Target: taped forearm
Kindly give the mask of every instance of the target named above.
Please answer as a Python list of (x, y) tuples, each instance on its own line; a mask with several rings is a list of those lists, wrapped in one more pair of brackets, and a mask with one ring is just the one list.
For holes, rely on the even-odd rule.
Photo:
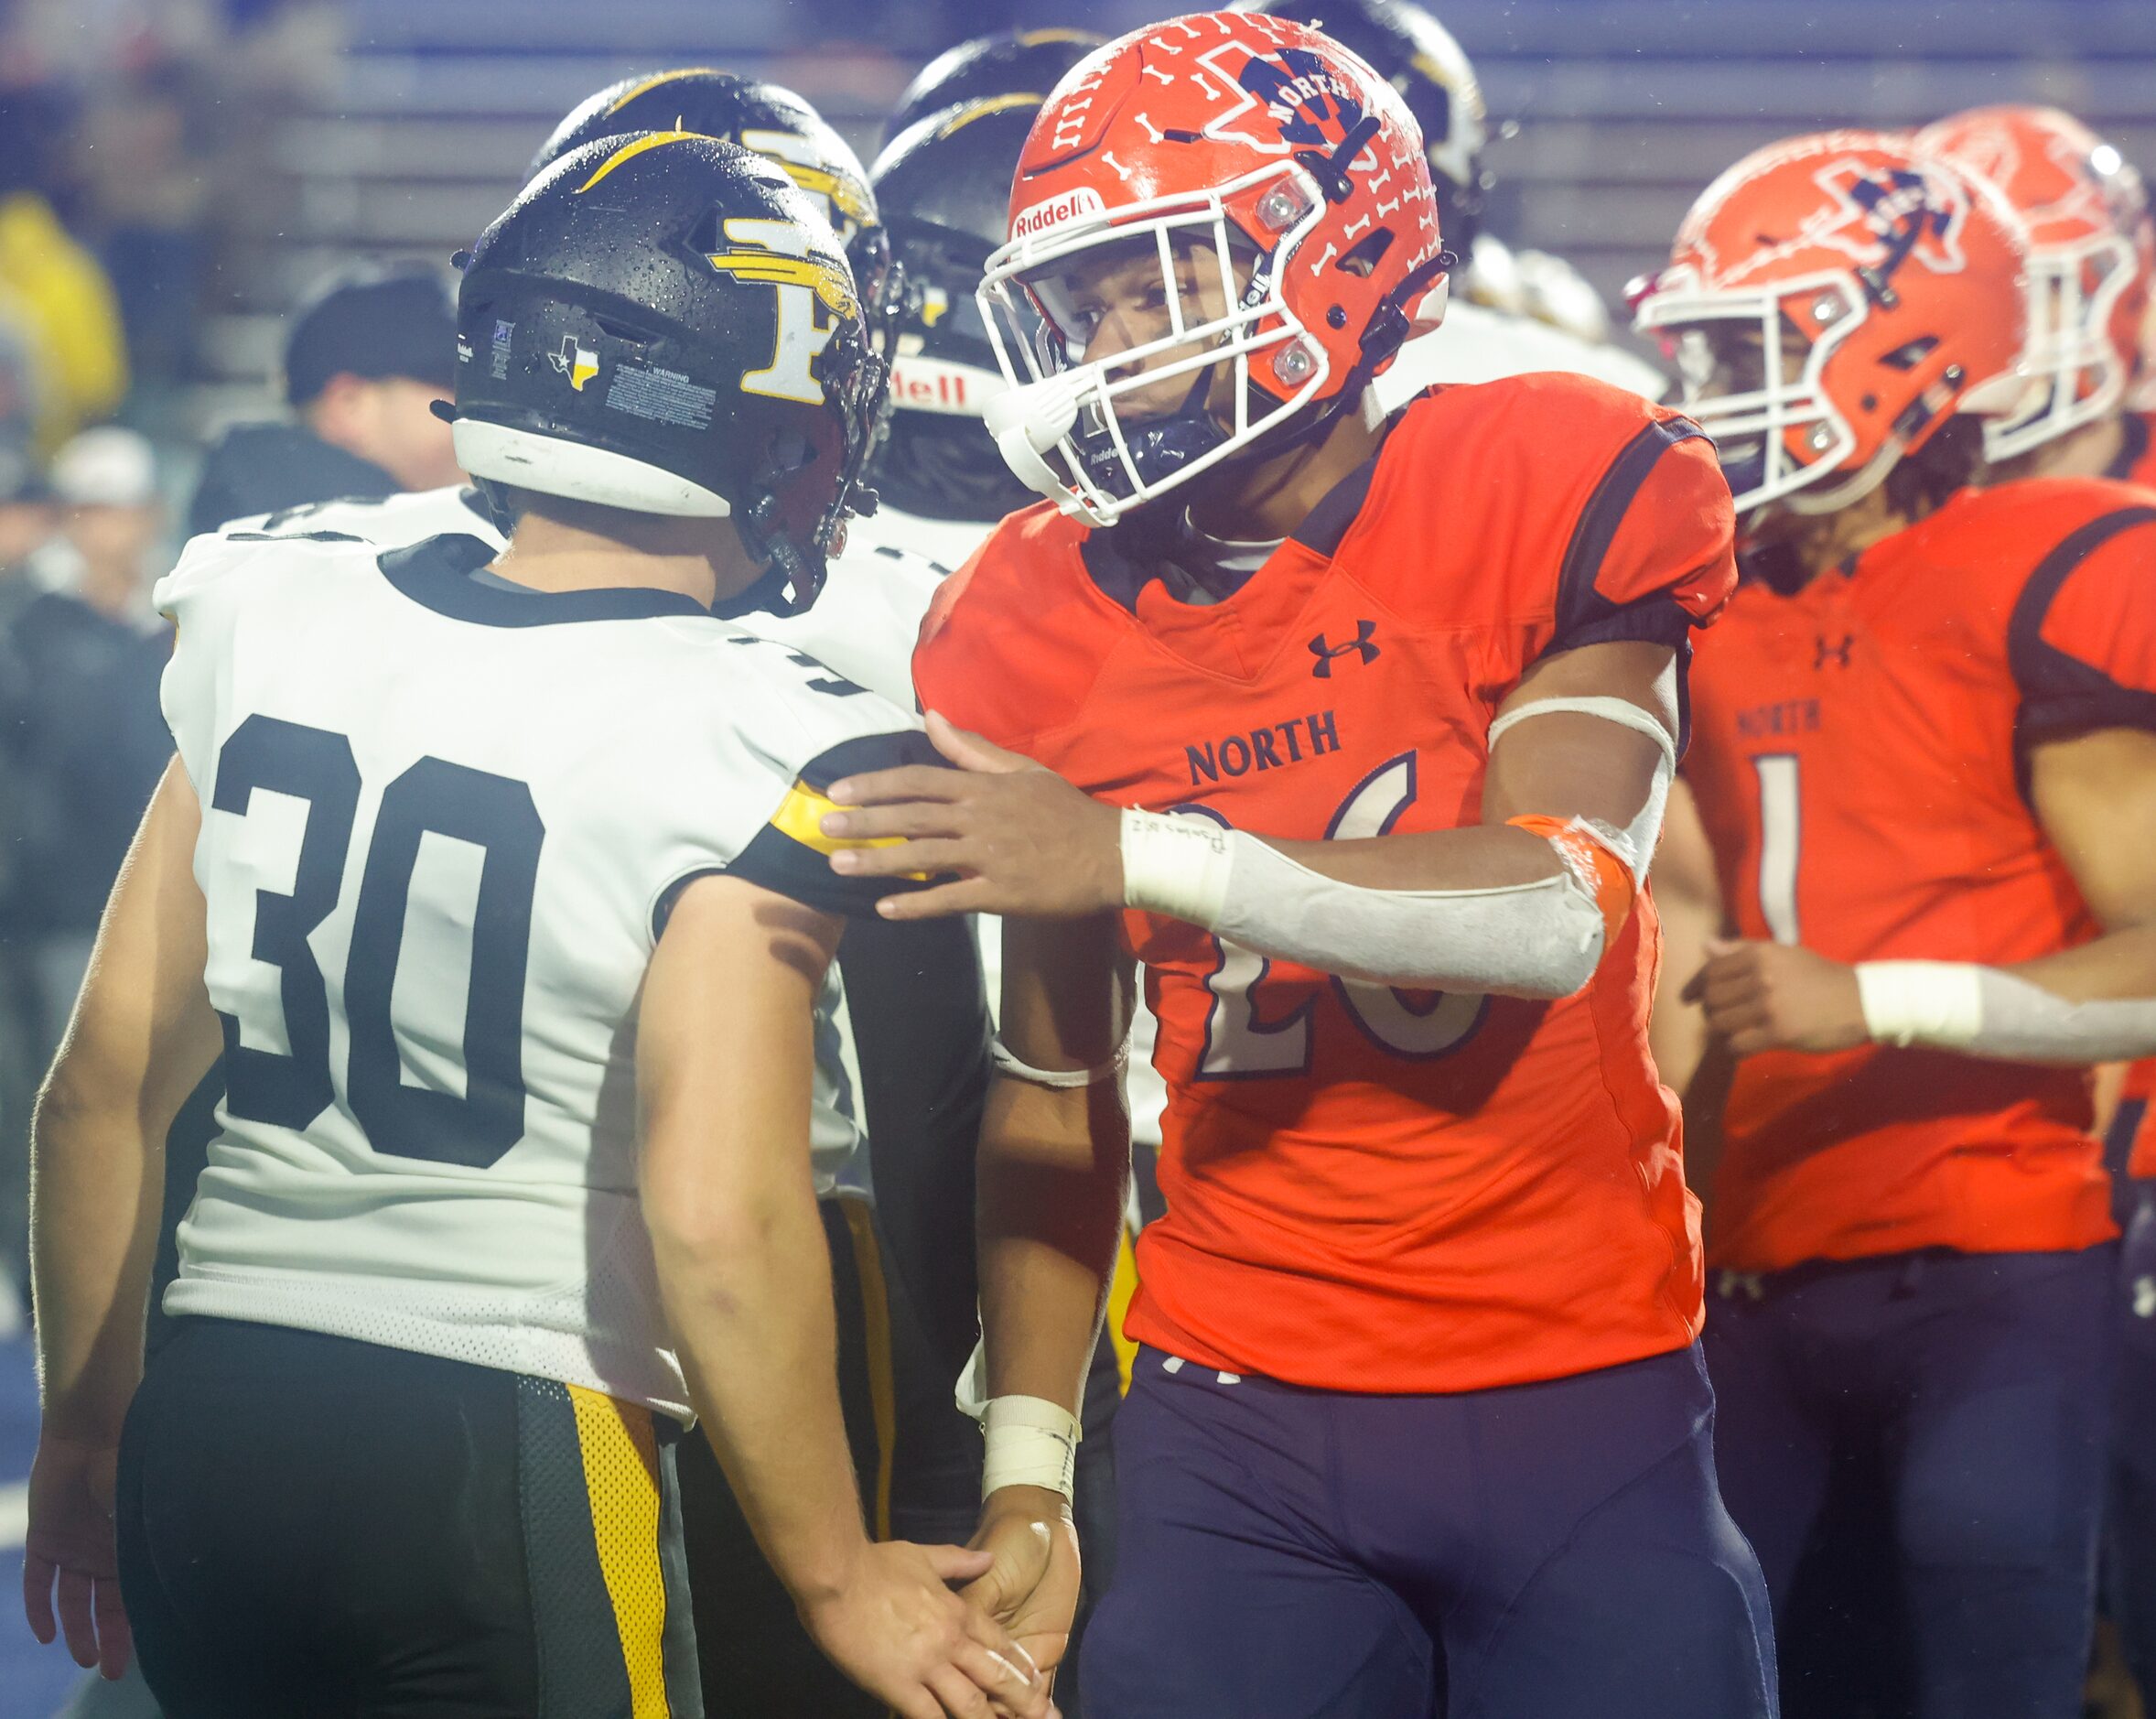
[(1548, 999), (1569, 995), (1589, 981), (1600, 961), (1608, 934), (1596, 893), (1568, 860), (1555, 876), (1496, 888), (1448, 891), (1379, 890), (1351, 884), (1312, 871), (1254, 836), (1226, 828), (1203, 816), (1125, 811), (1122, 835), (1127, 899), (1131, 906), (1183, 919), (1261, 955), (1347, 978), (1393, 985)]
[(1914, 961), (1860, 962), (1855, 970), (1867, 1030), (1875, 1042), (1900, 1046), (1918, 1045), (2005, 1061), (2075, 1065), (2137, 1059), (2156, 1054), (2156, 999), (2122, 999), (2072, 1002), (2000, 968), (1967, 964)]

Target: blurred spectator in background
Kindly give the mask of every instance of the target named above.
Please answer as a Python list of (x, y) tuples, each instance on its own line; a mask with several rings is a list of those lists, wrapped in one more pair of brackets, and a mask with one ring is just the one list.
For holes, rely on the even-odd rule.
[(16, 1302), (27, 1293), (27, 1119), (40, 1069), (34, 1066), (35, 1011), (26, 954), (6, 935), (7, 903), (15, 898), (28, 852), (29, 788), (11, 741), (26, 722), (28, 676), (13, 661), (12, 625), (16, 615), (38, 589), (29, 569), (32, 557), (55, 531), (57, 518), (41, 474), (24, 448), (0, 446), (0, 1332), (14, 1327)]
[(51, 464), (50, 489), (61, 510), (59, 532), (38, 558), (48, 582), (64, 589), (110, 619), (138, 628), (154, 624), (149, 590), (169, 559), (159, 560), (167, 520), (158, 485), (156, 456), (149, 442), (133, 430), (109, 425), (81, 433), (62, 448)]
[(298, 422), (243, 425), (230, 431), (210, 454), (187, 521), (189, 535), (217, 528), (231, 520), (317, 501), (437, 488), (460, 481), (448, 426), (432, 415), (431, 402), (450, 393), (456, 339), (452, 300), (447, 282), (431, 272), (400, 271), (341, 276), (321, 290), (296, 315), (287, 336), (285, 361), (286, 395)]
[(49, 453), (82, 425), (107, 416), (118, 407), (127, 392), (129, 371), (117, 299), (101, 263), (63, 225), (51, 194), (59, 178), (56, 152), (66, 117), (66, 103), (50, 89), (9, 88), (0, 97), (0, 314), (27, 347), (32, 376), (33, 438), (39, 451)]
[(39, 480), (25, 461), (0, 459), (7, 500), (0, 508), (0, 841), (7, 855), (0, 883), (0, 1251), (19, 1285), (23, 1250), (20, 1208), (27, 1156), (27, 1096), (6, 1089), (38, 1079), (58, 1044), (86, 966), (101, 909), (172, 746), (158, 705), (158, 682), (167, 648), (166, 632), (142, 624), (159, 529), (154, 464), (146, 443), (125, 430), (90, 431), (62, 449), (49, 507)]
[(96, 93), (83, 119), (75, 160), (86, 198), (82, 228), (97, 243), (116, 295), (131, 362), (138, 381), (169, 381), (182, 373), (192, 357), (210, 180), (200, 137), (199, 81), (178, 56), (157, 55), (121, 70)]

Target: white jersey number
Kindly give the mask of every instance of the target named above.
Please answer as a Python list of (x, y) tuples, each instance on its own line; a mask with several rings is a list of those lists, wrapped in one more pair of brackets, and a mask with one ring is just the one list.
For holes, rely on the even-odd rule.
[[(1265, 1019), (1258, 992), (1271, 968), (1266, 957), (1214, 937), (1220, 962), (1204, 982), (1213, 997), (1197, 1073), (1200, 1079), (1226, 1079), (1306, 1072), (1310, 1066), (1315, 997), (1307, 998), (1295, 1009), (1270, 1021)], [(1351, 1019), (1368, 1038), (1391, 1054), (1419, 1061), (1450, 1054), (1470, 1037), (1482, 1020), (1488, 1000), (1479, 993), (1417, 992), (1331, 976), (1329, 981)], [(1416, 754), (1409, 751), (1388, 761), (1359, 784), (1336, 811), (1325, 833), (1325, 839), (1359, 839), (1387, 834), (1417, 795)], [(1219, 818), (1209, 807), (1179, 807)]]
[[(342, 992), (350, 1036), (344, 1097), (374, 1151), (389, 1155), (488, 1168), (523, 1135), (523, 1002), (543, 825), (526, 784), (426, 756), (398, 775), (384, 790), (361, 877)], [(329, 1061), (329, 1007), (324, 977), (308, 940), (339, 903), (362, 784), (346, 736), (257, 714), (242, 722), (219, 752), (212, 810), (247, 817), (256, 790), (294, 797), (307, 806), (291, 892), (255, 892), (253, 957), (277, 968), (286, 1054), (243, 1044), (241, 1021), (223, 1015), (228, 1107), (234, 1115), (301, 1130), (336, 1099)], [(408, 1083), (392, 1018), (392, 999), (421, 842), (428, 833), (474, 846), (483, 856), (470, 933), (470, 972), (460, 1054), (468, 1082), (463, 1096)], [(253, 1031), (247, 1036), (274, 1041), (274, 1032)]]
[(1801, 834), (1798, 756), (1791, 753), (1755, 756), (1752, 761), (1759, 780), (1761, 838), (1757, 890), (1762, 914), (1773, 942), (1794, 946), (1801, 942), (1796, 894)]

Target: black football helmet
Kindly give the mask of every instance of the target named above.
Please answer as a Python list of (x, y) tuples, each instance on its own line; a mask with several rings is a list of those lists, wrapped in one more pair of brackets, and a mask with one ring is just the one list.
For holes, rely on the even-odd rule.
[(723, 139), (763, 156), (793, 179), (828, 221), (845, 246), (877, 351), (888, 357), (903, 288), (867, 173), (854, 150), (804, 98), (779, 85), (709, 68), (685, 68), (622, 80), (595, 93), (567, 114), (534, 157), (528, 178), (566, 153), (600, 137), (645, 130), (685, 131)]
[(570, 151), (531, 183), (460, 261), (453, 432), (459, 463), (479, 480), (640, 513), (733, 518), (747, 547), (771, 568), (757, 599), (795, 611), (813, 601), (850, 511), (868, 512), (874, 496), (856, 491), (880, 412), (886, 371), (869, 347), (851, 275), (836, 235), (790, 178), (764, 157), (721, 140), (674, 130), (608, 137)]
[(952, 106), (982, 99), (1029, 93), (1041, 102), (1068, 70), (1109, 38), (1093, 32), (1075, 28), (1042, 28), (975, 38), (945, 51), (924, 67), (904, 92), (884, 128), (886, 148), (903, 131), (929, 114)]
[(879, 156), (870, 175), (909, 286), (891, 363), (890, 425), (876, 459), (877, 481), (898, 508), (932, 517), (993, 521), (1038, 499), (1009, 472), (980, 421), (985, 401), (1007, 387), (975, 296), (987, 256), (1007, 239), (1010, 186), (1026, 136), (1042, 103), (1041, 93), (975, 99), (933, 112), (904, 129)]
[(1493, 182), (1481, 158), (1490, 135), (1486, 108), (1473, 68), (1451, 34), (1428, 11), (1408, 0), (1234, 0), (1234, 8), (1295, 20), (1317, 28), (1366, 61), (1401, 94), (1420, 128), (1431, 170), (1440, 227), (1446, 247), (1463, 258), (1471, 255)]

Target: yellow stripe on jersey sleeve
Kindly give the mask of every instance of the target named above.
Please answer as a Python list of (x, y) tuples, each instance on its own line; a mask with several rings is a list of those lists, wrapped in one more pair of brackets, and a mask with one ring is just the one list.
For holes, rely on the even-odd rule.
[(898, 844), (900, 838), (864, 839), (835, 838), (825, 833), (820, 827), (823, 816), (843, 808), (802, 780), (797, 780), (770, 819), (771, 826), (795, 841), (828, 856), (843, 849), (886, 847)]

